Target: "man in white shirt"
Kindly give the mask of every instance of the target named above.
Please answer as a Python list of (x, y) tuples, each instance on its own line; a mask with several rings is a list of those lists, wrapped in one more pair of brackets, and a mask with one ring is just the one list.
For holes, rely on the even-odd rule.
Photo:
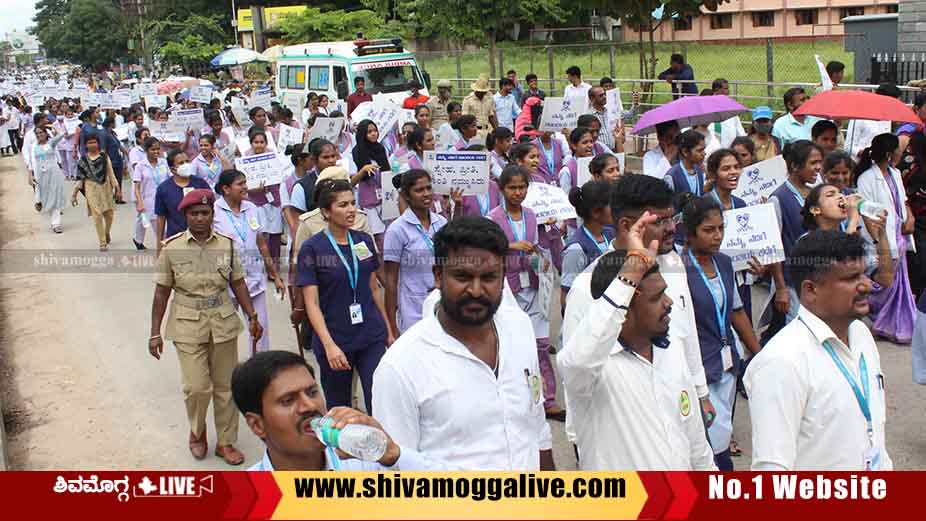
[(809, 234), (794, 246), (789, 257), (790, 281), (799, 294), (801, 306), (797, 318), (782, 329), (751, 362), (744, 378), (751, 411), (753, 450), (752, 470), (794, 471), (799, 470), (891, 470), (893, 465), (885, 447), (885, 427), (886, 415), (884, 383), (877, 346), (867, 326), (860, 320), (868, 314), (871, 282), (866, 275), (864, 239), (836, 231), (816, 231)]
[[(611, 191), (610, 204), (616, 235), (609, 249), (627, 249), (630, 229), (645, 211), (657, 216), (657, 220), (647, 225), (644, 231), (644, 241), (648, 243), (654, 240), (659, 241), (657, 261), (660, 265), (661, 275), (668, 286), (666, 291), (673, 301), (669, 334), (671, 342), (669, 349), (682, 353), (694, 382), (696, 396), (700, 399), (700, 404), (709, 425), (715, 412), (709, 398), (709, 392), (701, 359), (700, 345), (685, 267), (680, 256), (674, 249), (675, 221), (675, 211), (672, 202), (673, 194), (666, 184), (659, 179), (637, 175), (625, 175), (616, 181)], [(597, 260), (576, 277), (567, 296), (565, 313), (562, 324), (563, 344), (567, 348), (573, 336), (584, 329), (581, 325), (594, 303), (591, 288), (592, 273), (596, 266)], [(575, 442), (575, 417), (568, 414), (566, 424), (567, 438)], [(567, 388), (565, 392), (567, 411), (572, 407), (570, 395)]]
[(271, 350), (256, 354), (234, 369), (231, 383), (233, 398), (253, 433), (267, 444), (263, 459), (248, 469), (254, 471), (317, 471), (326, 470), (373, 471), (398, 470), (439, 470), (448, 468), (446, 464), (427, 460), (413, 450), (400, 448), (387, 434), (387, 446), (384, 454), (378, 462), (361, 461), (353, 459), (341, 460), (350, 456), (325, 445), (316, 435), (310, 424), (313, 419), (321, 417), (329, 418), (331, 428), (341, 429), (350, 424), (366, 425), (382, 430), (381, 425), (372, 418), (356, 410), (345, 407), (337, 407), (328, 411), (313, 370), (302, 357), (292, 352)]
[(586, 98), (591, 87), (591, 85), (582, 81), (580, 68), (576, 66), (570, 66), (566, 71), (566, 73), (569, 84), (565, 87), (563, 96), (567, 98), (572, 97), (577, 97)]
[(387, 350), (374, 374), (373, 391), (373, 414), (401, 446), (417, 450), (429, 459), (446, 461), (467, 470), (505, 470), (532, 471), (553, 469), (551, 432), (545, 419), (538, 358), (529, 318), (522, 312), (513, 313), (501, 306), (508, 240), (497, 224), (481, 217), (463, 217), (447, 223), (434, 237), (434, 278), (441, 295), (437, 311), (426, 315), (406, 332)]
[(592, 274), (591, 291), (595, 299), (580, 325), (580, 330), (571, 336), (559, 359), (560, 370), (570, 397), (570, 414), (574, 416), (581, 470), (717, 470), (694, 397), (695, 386), (682, 352), (671, 348), (668, 337), (672, 302), (656, 261), (659, 241), (653, 239), (647, 249), (643, 248), (645, 229), (660, 218), (646, 211), (630, 229), (627, 239), (629, 249), (609, 252), (599, 259)]
[(645, 153), (643, 160), (643, 174), (649, 176), (662, 180), (665, 175), (672, 166), (677, 160), (678, 149), (674, 141), (676, 137), (680, 132), (679, 124), (675, 121), (661, 123), (656, 125), (657, 147)]
[[(718, 148), (730, 148), (734, 139), (738, 137), (747, 135), (740, 119), (739, 116), (734, 116), (726, 120), (707, 125), (718, 145)], [(729, 96), (729, 85), (727, 79), (719, 78), (712, 83), (712, 89), (713, 95), (720, 95)]]
[(500, 126), (508, 128), (510, 130), (514, 130), (514, 123), (521, 111), (517, 104), (516, 98), (512, 92), (514, 86), (512, 81), (506, 77), (499, 80), (499, 91), (493, 97), (495, 104), (496, 117)]

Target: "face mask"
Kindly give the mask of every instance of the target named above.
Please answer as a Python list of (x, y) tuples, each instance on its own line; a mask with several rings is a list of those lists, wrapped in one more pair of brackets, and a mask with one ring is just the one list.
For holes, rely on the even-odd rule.
[(769, 134), (772, 129), (772, 125), (771, 121), (766, 123), (754, 123), (754, 126), (757, 132), (764, 134)]
[(188, 178), (192, 176), (193, 172), (193, 165), (190, 163), (186, 163), (181, 165), (177, 169), (177, 174), (182, 177)]

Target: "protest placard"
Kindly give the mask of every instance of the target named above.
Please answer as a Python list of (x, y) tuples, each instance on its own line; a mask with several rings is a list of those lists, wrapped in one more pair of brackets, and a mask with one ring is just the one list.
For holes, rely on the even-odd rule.
[(249, 108), (260, 107), (264, 108), (267, 112), (271, 110), (272, 98), (271, 92), (268, 88), (267, 90), (259, 90), (254, 92), (251, 96), (248, 104)]
[(90, 93), (89, 88), (85, 87), (80, 88), (76, 87), (67, 91), (67, 97), (72, 98), (82, 98), (84, 95)]
[(156, 107), (161, 109), (166, 108), (166, 95), (160, 95), (156, 94), (154, 95), (145, 95), (144, 100), (145, 106), (149, 109), (153, 107)]
[(242, 172), (246, 175), (248, 186), (255, 188), (261, 185), (270, 186), (278, 184), (282, 181), (283, 173), (279, 159), (276, 152), (268, 152), (268, 153), (244, 157), (235, 158), (236, 169)]
[(132, 102), (132, 91), (125, 89), (122, 89), (101, 95), (101, 103), (100, 108), (105, 110), (109, 109), (113, 110), (117, 110), (123, 107), (129, 107)]
[(81, 103), (84, 108), (96, 107), (100, 107), (102, 102), (102, 93), (88, 92), (81, 96)]
[(386, 221), (398, 218), (400, 214), (398, 201), (399, 193), (392, 183), (393, 174), (392, 171), (382, 171), (381, 174), (382, 211), (381, 220)]
[(590, 171), (590, 163), (593, 159), (593, 155), (588, 157), (576, 158), (577, 168), (577, 186), (581, 187), (587, 182), (593, 180)]
[(296, 118), (301, 118), (301, 114), (306, 102), (306, 93), (284, 92), (282, 96), (282, 104), (291, 110)]
[(834, 86), (831, 79), (821, 58), (819, 55), (813, 55), (821, 78), (821, 91), (827, 91), (832, 90)]
[(46, 86), (40, 89), (40, 93), (47, 98), (53, 98), (59, 100), (65, 97), (65, 91), (61, 89), (56, 85), (54, 86)]
[(126, 141), (129, 136), (129, 124), (125, 124), (115, 127), (114, 131), (117, 137), (121, 141)]
[(153, 95), (157, 95), (157, 89), (156, 84), (152, 83), (143, 82), (135, 84), (134, 89), (140, 97), (144, 98), (146, 96)]
[(623, 112), (624, 111), (619, 88), (615, 88), (610, 90), (606, 91), (606, 110), (608, 126), (607, 131), (612, 133), (616, 127), (621, 121)]
[(150, 121), (148, 127), (152, 137), (168, 142), (180, 142), (184, 141), (184, 134), (185, 130), (171, 121)]
[(176, 110), (170, 113), (169, 119), (175, 123), (178, 128), (187, 129), (191, 129), (195, 131), (201, 131), (205, 124), (203, 109), (199, 108), (197, 109), (192, 109)]
[(776, 188), (787, 179), (787, 166), (782, 156), (779, 155), (758, 163), (744, 169), (740, 177), (737, 188), (731, 193), (742, 199), (749, 205), (754, 205), (760, 203), (763, 197), (768, 198)]
[(725, 211), (723, 213), (725, 229), (721, 252), (731, 257), (734, 270), (739, 271), (747, 268), (749, 259), (756, 257), (764, 266), (785, 260), (780, 230), (773, 204), (766, 203)]
[(191, 102), (207, 104), (211, 103), (213, 90), (211, 86), (194, 86), (190, 88), (190, 100)]
[(74, 118), (64, 119), (64, 124), (67, 134), (74, 134), (79, 127), (81, 123), (79, 117), (72, 117)]
[(324, 139), (333, 143), (337, 143), (338, 138), (346, 122), (344, 118), (317, 117), (313, 126), (310, 130), (306, 141), (306, 145), (316, 138)]
[(456, 131), (448, 124), (443, 124), (434, 136), (435, 142), (435, 150), (442, 151), (451, 149), (460, 138)]
[(490, 177), (490, 152), (450, 152), (424, 151), (424, 168), (431, 173), (434, 193), (450, 194), (451, 188), (462, 188), (465, 195), (487, 194)]
[(577, 97), (564, 98), (560, 97), (556, 98), (547, 97), (543, 103), (543, 108), (539, 130), (542, 131), (559, 132), (563, 129), (572, 129), (576, 127), (579, 116), (586, 113), (588, 100), (584, 97), (576, 96)]
[(537, 182), (533, 182), (529, 186), (526, 197), (522, 204), (535, 212), (538, 223), (546, 223), (552, 216), (560, 221), (569, 219), (573, 219), (577, 217), (575, 209), (569, 202), (565, 192), (560, 188), (555, 186)]
[(46, 98), (42, 95), (33, 95), (26, 98), (26, 104), (34, 109), (43, 105)]
[(372, 102), (365, 102), (360, 104), (351, 115), (351, 120), (356, 123), (368, 118), (375, 123), (379, 132), (379, 141), (382, 142), (397, 124), (401, 110), (401, 107), (384, 98), (380, 98)]
[(400, 110), (399, 118), (397, 123), (400, 129), (405, 123), (411, 122), (409, 123), (416, 123), (415, 115), (414, 114), (414, 110), (404, 109)]
[(285, 151), (288, 146), (302, 143), (304, 134), (303, 130), (280, 123), (278, 126), (278, 149), (281, 154), (285, 154)]

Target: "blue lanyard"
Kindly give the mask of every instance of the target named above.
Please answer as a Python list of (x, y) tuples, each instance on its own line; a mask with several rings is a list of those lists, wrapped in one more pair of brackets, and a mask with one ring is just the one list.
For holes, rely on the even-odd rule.
[[(211, 182), (219, 173), (221, 169), (221, 162), (215, 156), (211, 162), (205, 163), (209, 171), (208, 180)], [(212, 168), (218, 162), (218, 168)], [(203, 162), (206, 162), (204, 157), (202, 157)]]
[(480, 209), (480, 215), (484, 217), (488, 213), (490, 202), (490, 196), (487, 192), (486, 194), (481, 194), (476, 196)]
[[(247, 239), (247, 234), (246, 227), (243, 229), (240, 225), (238, 219), (231, 210), (227, 208), (223, 208), (227, 213), (235, 229), (237, 234), (241, 240), (244, 246), (246, 245)], [(244, 212), (241, 212), (241, 216), (244, 217)]]
[(717, 277), (721, 282), (721, 294), (723, 298), (719, 306), (715, 297), (708, 279), (704, 271), (689, 248), (688, 254), (693, 265), (697, 270), (713, 303), (716, 318), (723, 345), (728, 345), (728, 341), (726, 337), (726, 319), (729, 315), (723, 278), (715, 260), (712, 259)]
[[(715, 189), (710, 192), (713, 197), (719, 204), (722, 210), (725, 210), (724, 205), (717, 192)], [(736, 203), (735, 199), (731, 196), (731, 209), (736, 209)]]
[(420, 223), (414, 225), (420, 234), (421, 234), (422, 238), (432, 253), (432, 255), (434, 251), (434, 247), (433, 240), (425, 232), (422, 225)]
[(548, 153), (548, 151), (541, 141), (540, 144), (546, 159), (549, 171), (551, 178), (555, 177), (559, 173), (554, 171), (555, 169), (555, 152), (553, 147), (557, 145), (551, 140), (551, 146)]
[(595, 243), (597, 247), (601, 253), (605, 253), (608, 248), (608, 242), (606, 239), (602, 242), (598, 242), (585, 226), (584, 227), (584, 223), (581, 227), (586, 236)]
[[(510, 214), (506, 211), (506, 215), (514, 237), (515, 241), (519, 241), (526, 240), (526, 219), (522, 211), (522, 219), (519, 226), (515, 227), (515, 221), (511, 218)], [(519, 229), (522, 233), (518, 234)]]
[(148, 166), (151, 170), (154, 181), (156, 187), (160, 185), (163, 180), (159, 174), (159, 172), (162, 167), (160, 161), (156, 166), (152, 166), (149, 161), (146, 160)]
[(805, 199), (791, 182), (790, 180), (786, 180), (786, 184), (788, 188), (793, 194), (802, 207), (805, 203)]
[[(684, 165), (683, 161), (679, 161), (679, 166), (685, 176), (685, 178), (688, 183), (690, 191), (698, 196), (702, 196), (703, 186), (703, 181), (699, 172), (695, 166), (695, 176), (690, 175)], [(694, 180), (691, 180), (693, 176)]]
[(347, 233), (349, 245), (353, 262), (353, 271), (351, 268), (337, 243), (331, 234), (330, 229), (326, 229), (325, 233), (334, 250), (337, 254), (348, 273), (348, 277), (353, 293), (353, 302), (357, 303), (356, 292), (359, 279), (359, 271), (357, 255), (354, 249), (354, 243), (350, 232)]
[(840, 228), (842, 232), (846, 232), (847, 228), (848, 222), (847, 220), (844, 220), (840, 222)]

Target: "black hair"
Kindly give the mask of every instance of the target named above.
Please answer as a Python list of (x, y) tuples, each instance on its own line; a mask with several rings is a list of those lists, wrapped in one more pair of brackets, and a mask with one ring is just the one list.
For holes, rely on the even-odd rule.
[(820, 206), (820, 198), (824, 187), (836, 187), (833, 184), (824, 182), (812, 189), (806, 198), (803, 206), (801, 210), (802, 222), (802, 227), (808, 231), (817, 230), (818, 226), (815, 219), (810, 210), (811, 208)]
[(202, 134), (199, 136), (199, 140), (206, 139), (210, 144), (211, 145), (215, 145), (216, 141), (216, 139), (214, 135), (210, 134)]
[(711, 91), (716, 91), (721, 89), (728, 85), (728, 80), (721, 78), (717, 78), (712, 82), (711, 87)]
[(855, 169), (855, 162), (850, 154), (840, 149), (831, 152), (824, 158), (823, 167), (823, 172), (825, 173), (830, 171), (841, 163), (844, 163), (847, 167), (850, 173)]
[(143, 132), (147, 131), (150, 133), (149, 129), (146, 127), (138, 127), (135, 132), (135, 136), (136, 142), (140, 139)]
[(897, 85), (891, 82), (885, 82), (880, 84), (875, 91), (876, 94), (890, 97), (895, 98), (900, 98), (902, 94), (901, 90), (897, 86)]
[(458, 102), (452, 101), (450, 102), (449, 102), (446, 109), (448, 114), (458, 109), (462, 110), (462, 104)]
[(714, 211), (718, 212), (722, 215), (722, 208), (718, 202), (711, 196), (704, 196), (702, 197), (696, 197), (692, 199), (684, 206), (683, 212), (683, 223), (689, 235), (695, 234), (698, 226), (703, 223), (709, 214)]
[(599, 86), (603, 87), (606, 85), (610, 84), (614, 84), (614, 80), (612, 78), (608, 77), (602, 77), (600, 81), (599, 82)]
[(530, 185), (531, 180), (531, 176), (527, 169), (517, 164), (508, 164), (502, 171), (497, 180), (498, 187), (503, 190), (513, 179), (515, 177), (522, 177), (527, 185)]
[(838, 135), (838, 128), (835, 123), (829, 120), (824, 119), (819, 121), (814, 124), (811, 130), (811, 136), (813, 140), (815, 140), (826, 132), (831, 130)]
[(102, 123), (103, 128), (108, 128), (115, 127), (115, 118), (113, 117), (108, 117), (104, 119), (103, 124)]
[(566, 69), (566, 74), (569, 75), (574, 76), (581, 77), (581, 69), (577, 66), (570, 66), (570, 67)]
[(428, 110), (428, 111), (430, 115), (430, 108), (428, 105), (424, 104), (418, 104), (414, 109), (414, 116), (417, 117), (422, 110)]
[(267, 133), (263, 127), (258, 127), (256, 126), (251, 128), (248, 132), (248, 137), (249, 143), (253, 143), (255, 137), (259, 135), (264, 137), (265, 142), (269, 145), (269, 141), (267, 138)]
[(477, 143), (473, 143), (475, 144), (470, 145), (463, 149), (465, 151), (483, 151), (488, 149), (485, 145)]
[(873, 138), (870, 146), (864, 149), (856, 166), (853, 175), (853, 182), (857, 183), (858, 177), (873, 165), (885, 160), (889, 160), (894, 152), (899, 147), (899, 138), (895, 135), (891, 133), (884, 133), (878, 135)]
[(536, 74), (534, 73), (530, 73), (525, 76), (525, 82), (529, 82), (533, 80), (537, 80), (538, 78)]
[(145, 139), (142, 145), (143, 149), (146, 151), (152, 148), (155, 144), (160, 145), (160, 139), (150, 136)]
[(655, 128), (657, 137), (664, 137), (668, 131), (675, 128), (679, 128), (677, 121), (673, 120), (655, 124)]
[(713, 152), (708, 158), (706, 162), (707, 171), (709, 174), (716, 175), (723, 159), (727, 157), (732, 157), (738, 161), (738, 157), (735, 151), (730, 148), (722, 148)]
[(256, 107), (251, 108), (248, 113), (248, 117), (253, 121), (254, 118), (258, 112), (259, 111), (264, 111), (266, 114), (266, 110), (262, 107), (260, 106), (256, 106)]
[(785, 108), (790, 112), (788, 108), (789, 103), (799, 94), (806, 94), (805, 90), (800, 87), (794, 87), (789, 89), (784, 93), (783, 98)]
[(737, 136), (731, 143), (730, 148), (734, 150), (736, 146), (741, 146), (745, 147), (748, 152), (755, 158), (755, 144), (752, 139), (747, 136)]
[(512, 74), (517, 74), (515, 70), (513, 69), (511, 69), (506, 72), (506, 76)]
[(232, 185), (239, 177), (247, 177), (244, 173), (235, 169), (229, 169), (221, 172), (216, 182), (214, 189), (217, 194), (224, 197), (223, 187)]
[(576, 127), (590, 127), (597, 122), (600, 128), (600, 120), (593, 114), (582, 114), (577, 120)]
[(465, 248), (470, 248), (487, 251), (499, 257), (504, 258), (508, 250), (508, 241), (503, 231), (494, 221), (481, 217), (468, 216), (454, 219), (440, 229), (433, 237), (435, 265), (441, 267), (452, 253), (460, 251)]
[(231, 386), (232, 396), (236, 406), (244, 414), (251, 412), (262, 416), (262, 402), (263, 394), (270, 385), (272, 381), (281, 371), (294, 367), (305, 367), (312, 377), (315, 378), (315, 372), (304, 358), (290, 351), (275, 350), (256, 353), (235, 368), (231, 377)]
[(174, 149), (169, 152), (166, 157), (167, 162), (169, 167), (174, 167), (177, 156), (185, 153), (183, 150), (178, 148), (179, 149)]
[(570, 144), (574, 145), (578, 145), (578, 144), (586, 134), (591, 134), (593, 133), (591, 129), (587, 127), (579, 126), (571, 131), (569, 138)]
[(356, 76), (354, 79), (354, 83), (355, 85), (361, 82), (364, 82), (365, 84), (365, 78), (362, 76)]
[(306, 157), (310, 157), (312, 155), (306, 151), (306, 147), (300, 143), (292, 144), (287, 146), (284, 153), (290, 156), (291, 161), (294, 166), (298, 164), (300, 161)]
[(513, 161), (523, 160), (533, 148), (535, 151), (537, 148), (533, 143), (529, 142), (522, 142), (524, 143), (519, 143), (513, 146), (509, 153), (509, 158)]
[(405, 129), (408, 127), (411, 127), (411, 131), (408, 133), (410, 133), (419, 128), (421, 127), (415, 122), (413, 121), (406, 121), (401, 125), (400, 129), (402, 133), (405, 133)]
[(507, 77), (503, 77), (498, 80), (498, 85), (499, 89), (507, 85), (513, 86), (513, 82), (509, 79)]
[(333, 110), (335, 111), (330, 112), (328, 116), (329, 117), (333, 118), (344, 117), (344, 115), (341, 111), (337, 110)]
[[(602, 255), (598, 260), (592, 274), (590, 284), (591, 294), (594, 299), (600, 298), (615, 279), (620, 272), (627, 258), (627, 250), (615, 250)], [(659, 273), (659, 264), (654, 262), (650, 268), (644, 273), (643, 278), (655, 273)]]
[(573, 187), (570, 191), (568, 196), (570, 204), (575, 208), (578, 215), (585, 220), (589, 219), (593, 211), (600, 208), (607, 208), (610, 200), (610, 191), (612, 186), (611, 182), (600, 180), (593, 180), (587, 182), (580, 187)]
[(816, 230), (810, 232), (798, 241), (792, 248), (787, 263), (788, 272), (790, 276), (789, 284), (800, 294), (800, 289), (803, 282), (808, 279), (820, 281), (823, 275), (831, 268), (833, 263), (842, 262), (846, 260), (864, 258), (865, 252), (864, 239), (858, 234), (847, 234), (841, 231), (825, 230)]
[(279, 112), (281, 118), (285, 119), (289, 119), (293, 118), (293, 111), (286, 107), (281, 107), (280, 111)]
[(685, 59), (683, 55), (678, 53), (675, 53), (670, 56), (670, 63), (685, 64)]
[(920, 91), (915, 94), (913, 103), (913, 107), (916, 109), (923, 107), (926, 103), (926, 92)]
[(599, 154), (592, 159), (589, 164), (589, 168), (590, 174), (594, 177), (600, 176), (607, 166), (608, 162), (612, 159), (619, 164), (617, 157), (610, 154)]
[(786, 162), (787, 166), (789, 172), (793, 172), (804, 168), (812, 152), (815, 150), (820, 153), (822, 158), (823, 153), (822, 148), (810, 141), (806, 140), (798, 140), (785, 145), (782, 154)]
[(335, 145), (331, 142), (325, 139), (321, 138), (315, 138), (310, 142), (309, 147), (309, 153), (313, 158), (317, 160), (323, 152), (326, 147), (330, 146), (336, 149)]
[(429, 172), (423, 169), (411, 169), (401, 174), (401, 178), (399, 188), (403, 195), (407, 196), (410, 189), (416, 184), (419, 179), (424, 178), (431, 180), (431, 176)]
[(219, 111), (211, 111), (206, 118), (207, 125), (211, 126), (213, 122), (217, 121), (223, 123), (221, 115)]
[(684, 150), (690, 151), (705, 141), (705, 137), (700, 132), (690, 129), (676, 136), (674, 142), (678, 146), (680, 155)]
[(663, 180), (645, 175), (624, 175), (614, 182), (610, 195), (610, 204), (613, 220), (616, 224), (621, 216), (631, 213), (641, 213), (648, 208), (667, 208), (673, 206), (673, 192)]
[(427, 134), (432, 132), (433, 130), (421, 127), (417, 127), (406, 139), (406, 148), (409, 150), (417, 151), (418, 146), (423, 145), (425, 138)]
[(342, 179), (327, 179), (320, 181), (314, 191), (317, 193), (317, 208), (329, 209), (336, 199), (338, 194), (346, 191), (350, 192), (353, 190), (349, 181)]
[(468, 114), (464, 114), (459, 118), (451, 125), (454, 129), (462, 132), (463, 129), (467, 127), (476, 125), (477, 121), (476, 116)]
[(711, 96), (715, 93), (712, 89), (704, 88), (706, 89), (702, 89), (699, 93), (699, 96)]
[(486, 140), (486, 148), (490, 150), (494, 149), (497, 142), (513, 138), (514, 134), (511, 130), (505, 127), (498, 127), (487, 135)]
[(842, 62), (836, 61), (829, 61), (826, 66), (825, 69), (828, 75), (832, 75), (833, 73), (844, 72), (845, 66)]

